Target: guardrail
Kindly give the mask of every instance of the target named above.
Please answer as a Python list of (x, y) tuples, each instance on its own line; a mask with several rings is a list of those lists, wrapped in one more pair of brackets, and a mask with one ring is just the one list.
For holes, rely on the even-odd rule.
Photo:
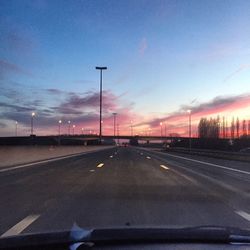
[(164, 149), (164, 151), (171, 152), (173, 152), (197, 155), (204, 156), (206, 156), (216, 158), (226, 159), (230, 160), (234, 160), (250, 162), (250, 154), (246, 153), (236, 152), (223, 151), (219, 151), (203, 149), (194, 149), (196, 148), (191, 149), (191, 151), (187, 148), (183, 148), (171, 147), (173, 148), (168, 148)]

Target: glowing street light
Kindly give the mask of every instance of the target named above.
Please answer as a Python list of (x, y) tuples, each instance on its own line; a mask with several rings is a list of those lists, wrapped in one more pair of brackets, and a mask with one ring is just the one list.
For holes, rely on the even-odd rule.
[(33, 119), (34, 121), (35, 112), (32, 112), (31, 117), (31, 135), (33, 135), (34, 128), (34, 124)]
[(77, 126), (73, 125), (72, 128), (73, 126), (73, 134), (74, 136), (75, 127)]
[(189, 149), (191, 152), (191, 146), (192, 148), (191, 141), (191, 115), (192, 111), (189, 109), (190, 110), (187, 110), (188, 115), (189, 113)]
[(15, 136), (17, 136), (17, 134), (18, 122), (16, 120), (15, 125)]
[(161, 122), (160, 121), (161, 131), (161, 138), (163, 136), (162, 133), (162, 127), (163, 123)]
[(71, 121), (69, 119), (68, 124), (68, 135), (70, 135), (70, 125)]
[(61, 126), (62, 120), (59, 120), (58, 123), (58, 133), (60, 137), (61, 130)]
[(82, 126), (81, 131), (82, 131), (82, 135), (83, 135), (84, 129)]

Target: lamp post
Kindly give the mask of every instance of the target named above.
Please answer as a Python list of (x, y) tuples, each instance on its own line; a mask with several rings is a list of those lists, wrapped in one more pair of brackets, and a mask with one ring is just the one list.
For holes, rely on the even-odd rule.
[(68, 135), (70, 135), (70, 125), (71, 121), (69, 119), (68, 124)]
[(61, 131), (61, 126), (62, 120), (59, 120), (58, 123), (58, 134), (60, 137)]
[(103, 70), (107, 70), (107, 67), (96, 67), (96, 70), (100, 70), (100, 113), (99, 128), (99, 137), (100, 143), (101, 145), (102, 135), (102, 72)]
[(191, 110), (187, 110), (187, 112), (189, 115), (189, 150), (191, 151), (192, 146), (191, 143)]
[(15, 136), (17, 136), (17, 132), (18, 122), (16, 120), (15, 125)]
[(33, 135), (34, 128), (33, 127), (34, 123), (33, 125), (34, 122), (33, 121), (35, 114), (35, 112), (32, 112), (31, 117), (31, 135)]
[(117, 113), (114, 112), (113, 114), (114, 118), (114, 129), (113, 127), (114, 131), (113, 134), (114, 132), (114, 138), (115, 136), (116, 132), (115, 134), (116, 128), (116, 117)]
[(81, 131), (82, 131), (82, 135), (83, 135), (84, 129), (82, 126)]
[(161, 138), (162, 136), (162, 127), (163, 123), (161, 122), (160, 121), (161, 131)]
[(73, 134), (74, 136), (75, 126), (75, 125), (71, 126), (73, 127)]

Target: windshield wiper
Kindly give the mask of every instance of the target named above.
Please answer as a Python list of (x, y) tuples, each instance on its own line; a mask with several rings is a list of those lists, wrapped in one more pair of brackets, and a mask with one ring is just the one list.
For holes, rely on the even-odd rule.
[(223, 243), (227, 244), (234, 243), (250, 243), (250, 231), (236, 228), (210, 226), (200, 227), (174, 228), (116, 228), (102, 229), (84, 230), (80, 229), (68, 231), (47, 233), (31, 234), (26, 234), (8, 237), (4, 238), (0, 238), (0, 249), (20, 249), (30, 247), (30, 249), (34, 249), (54, 247), (68, 247), (75, 244), (83, 244), (88, 248), (89, 246), (98, 245), (130, 243), (136, 242), (137, 243), (158, 242), (174, 243), (172, 242), (181, 243)]

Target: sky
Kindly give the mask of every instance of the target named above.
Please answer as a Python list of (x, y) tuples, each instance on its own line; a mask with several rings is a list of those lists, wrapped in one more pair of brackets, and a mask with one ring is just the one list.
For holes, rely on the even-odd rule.
[(186, 136), (188, 128), (188, 109), (192, 110), (192, 135), (196, 136), (198, 123), (201, 117), (225, 117), (230, 124), (232, 117), (250, 120), (250, 0), (220, 0), (208, 1), (191, 0), (187, 1), (149, 0), (81, 0), (68, 1), (58, 0), (16, 0), (0, 1), (0, 136), (15, 136), (16, 120), (18, 124), (18, 135), (30, 135), (31, 112), (35, 112), (34, 123), (34, 132), (38, 135), (58, 134), (58, 121), (62, 119), (61, 132), (67, 133), (69, 119), (76, 133), (98, 133), (99, 119), (99, 72), (95, 69), (96, 65), (109, 67), (103, 74), (103, 134), (113, 134), (113, 113), (116, 111), (120, 134), (130, 134), (132, 124), (133, 134), (146, 134), (159, 135), (161, 131), (161, 121), (165, 134), (175, 133)]

